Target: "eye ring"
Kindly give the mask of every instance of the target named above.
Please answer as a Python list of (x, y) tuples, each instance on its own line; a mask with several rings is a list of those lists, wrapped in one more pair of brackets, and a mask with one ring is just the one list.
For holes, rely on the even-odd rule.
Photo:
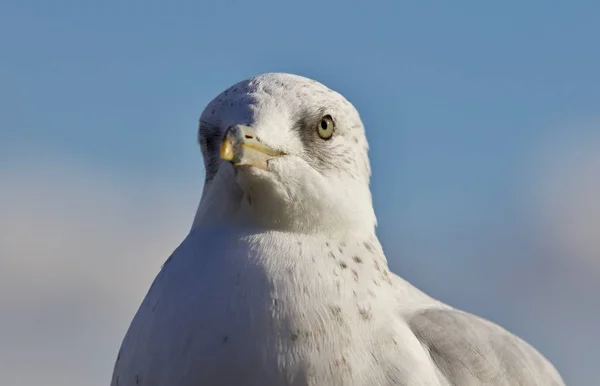
[(317, 125), (317, 132), (320, 138), (324, 140), (329, 140), (332, 136), (335, 130), (335, 123), (330, 115), (324, 115), (321, 119)]

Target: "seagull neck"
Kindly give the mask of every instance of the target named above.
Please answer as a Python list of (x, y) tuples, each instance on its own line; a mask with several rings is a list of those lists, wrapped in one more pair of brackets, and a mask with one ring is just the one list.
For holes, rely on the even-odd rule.
[(351, 210), (340, 210), (341, 216), (325, 215), (318, 211), (313, 211), (298, 213), (288, 213), (282, 216), (280, 211), (273, 211), (273, 205), (256, 203), (251, 204), (246, 200), (243, 192), (237, 184), (232, 179), (217, 174), (214, 180), (205, 182), (202, 196), (191, 229), (228, 227), (251, 230), (253, 232), (263, 232), (278, 231), (311, 235), (326, 236), (332, 234), (331, 230), (336, 229), (336, 235), (370, 235), (375, 233), (376, 220), (372, 206), (353, 206)]

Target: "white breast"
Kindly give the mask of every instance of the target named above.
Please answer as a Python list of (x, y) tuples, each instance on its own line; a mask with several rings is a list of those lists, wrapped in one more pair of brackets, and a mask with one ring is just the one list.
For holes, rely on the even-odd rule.
[(209, 385), (342, 385), (387, 384), (398, 370), (396, 364), (400, 357), (406, 363), (414, 362), (413, 370), (429, 361), (418, 358), (423, 350), (402, 319), (395, 279), (389, 275), (378, 241), (374, 238), (363, 240), (348, 238), (340, 244), (333, 245), (327, 238), (273, 232), (261, 234), (231, 233), (198, 230), (187, 238), (163, 267), (139, 309), (124, 340), (115, 369), (112, 385), (161, 385), (184, 386)]

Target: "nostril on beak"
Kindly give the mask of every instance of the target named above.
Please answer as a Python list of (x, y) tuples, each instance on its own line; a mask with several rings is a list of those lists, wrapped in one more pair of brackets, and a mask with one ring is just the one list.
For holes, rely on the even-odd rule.
[(245, 137), (247, 139), (252, 139), (255, 138), (251, 135), (246, 134)]

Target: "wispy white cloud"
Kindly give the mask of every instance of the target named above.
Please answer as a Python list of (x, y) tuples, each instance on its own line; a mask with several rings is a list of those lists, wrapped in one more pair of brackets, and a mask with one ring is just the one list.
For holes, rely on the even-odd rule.
[(534, 225), (540, 235), (541, 242), (554, 252), (553, 255), (568, 259), (571, 265), (585, 275), (594, 275), (600, 280), (600, 124), (588, 124), (567, 128), (546, 141), (536, 153), (534, 165), (530, 170), (530, 191), (528, 204)]
[(519, 300), (521, 311), (544, 321), (528, 328), (532, 334), (544, 335), (547, 341), (543, 343), (553, 355), (569, 384), (598, 384), (600, 380), (596, 365), (600, 359), (594, 344), (600, 337), (597, 326), (600, 322), (600, 310), (597, 306), (597, 295), (600, 289), (600, 125), (598, 121), (586, 124), (564, 125), (551, 136), (544, 138), (532, 152), (532, 157), (524, 165), (522, 177), (523, 218), (529, 221), (532, 241), (536, 244), (534, 259), (535, 264), (530, 267), (530, 280)]
[(76, 162), (41, 161), (34, 162), (9, 162), (10, 168), (0, 169), (0, 293), (0, 312), (2, 316), (0, 335), (0, 384), (18, 386), (41, 385), (105, 385), (108, 381), (116, 351), (128, 322), (160, 266), (187, 233), (199, 195), (199, 185), (161, 186), (152, 181), (134, 178), (101, 168)]

